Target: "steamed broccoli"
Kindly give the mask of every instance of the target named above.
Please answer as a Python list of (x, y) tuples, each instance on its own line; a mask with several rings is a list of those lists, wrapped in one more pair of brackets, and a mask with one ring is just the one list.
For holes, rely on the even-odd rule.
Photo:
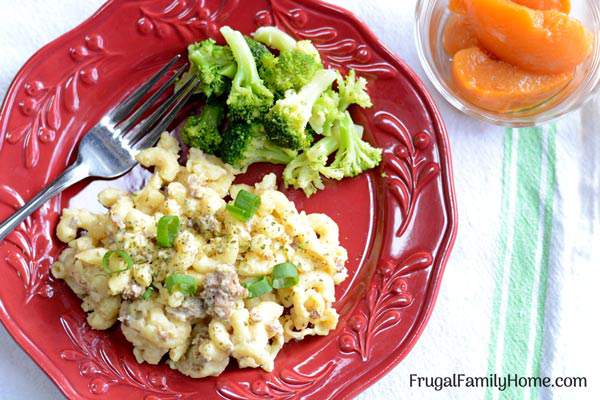
[(265, 124), (267, 135), (273, 142), (283, 147), (294, 149), (300, 149), (309, 147), (312, 141), (312, 136), (307, 130), (307, 125), (312, 115), (313, 106), (323, 92), (330, 88), (336, 76), (334, 71), (330, 70), (321, 70), (315, 74), (314, 78), (297, 93), (292, 91), (288, 92), (285, 98), (278, 100), (266, 117)]
[(257, 123), (239, 123), (231, 126), (224, 134), (223, 141), (220, 148), (220, 155), (223, 161), (235, 167), (243, 170), (253, 163), (264, 162), (275, 164), (288, 164), (296, 157), (297, 152), (287, 149), (282, 148), (272, 143), (266, 138), (263, 125)]
[(345, 111), (351, 104), (356, 104), (364, 108), (368, 108), (372, 107), (372, 101), (366, 89), (367, 81), (364, 77), (357, 77), (354, 70), (350, 70), (345, 79), (341, 74), (338, 73), (337, 82), (338, 89), (340, 100), (339, 107), (341, 111)]
[(333, 170), (329, 171), (327, 165), (329, 156), (335, 152), (339, 146), (338, 138), (332, 135), (323, 137), (288, 164), (283, 172), (284, 183), (286, 187), (291, 186), (297, 189), (303, 190), (308, 197), (325, 187), (320, 174), (326, 175), (329, 172), (329, 178), (340, 180), (343, 178), (343, 173)]
[(249, 46), (241, 33), (228, 27), (222, 27), (221, 32), (230, 47), (237, 64), (237, 71), (233, 79), (230, 93), (227, 102), (229, 109), (229, 117), (233, 120), (238, 121), (251, 122), (260, 118), (267, 113), (273, 102), (274, 95), (264, 84), (259, 75), (255, 61)]
[(310, 125), (318, 134), (327, 136), (331, 134), (331, 129), (335, 123), (343, 114), (351, 104), (357, 104), (364, 108), (368, 108), (372, 106), (372, 102), (366, 89), (367, 81), (361, 77), (357, 77), (355, 71), (351, 70), (345, 78), (338, 72), (337, 83), (339, 93), (333, 90), (328, 90), (322, 94), (313, 107)]
[(324, 184), (320, 172), (321, 164), (308, 160), (306, 153), (302, 153), (288, 164), (284, 170), (283, 176), (286, 187), (291, 186), (297, 189), (303, 190), (307, 197), (309, 197), (318, 191), (324, 189)]
[(327, 167), (321, 169), (321, 173), (333, 179), (341, 179), (340, 176), (345, 177), (353, 177), (358, 175), (367, 170), (374, 168), (381, 162), (382, 156), (382, 150), (374, 147), (370, 144), (362, 139), (362, 127), (355, 125), (349, 112), (345, 111), (339, 121), (334, 130), (334, 135), (337, 139), (339, 148), (336, 153), (334, 161)]
[[(332, 130), (330, 136), (325, 136), (287, 165), (283, 175), (285, 185), (303, 190), (309, 197), (318, 190), (323, 188), (322, 175), (331, 179), (340, 180), (346, 177), (352, 177), (377, 166), (381, 162), (382, 153), (381, 149), (375, 148), (362, 139), (362, 127), (355, 125), (349, 113), (346, 111), (341, 113)], [(335, 160), (328, 166), (327, 164), (329, 157), (335, 152)]]
[(331, 130), (340, 115), (339, 105), (340, 101), (339, 94), (331, 89), (329, 89), (322, 94), (318, 100), (314, 104), (311, 117), (309, 121), (310, 127), (318, 134), (328, 136), (331, 134)]
[(219, 128), (223, 121), (225, 116), (225, 108), (223, 104), (211, 102), (205, 105), (199, 116), (192, 116), (188, 118), (180, 132), (181, 138), (185, 144), (191, 147), (197, 148), (208, 154), (215, 154), (218, 150), (222, 142), (222, 138), (219, 132)]
[(201, 84), (198, 91), (205, 94), (208, 97), (221, 95), (229, 90), (231, 84), (231, 80), (235, 75), (237, 68), (232, 52), (228, 47), (217, 45), (213, 39), (208, 39), (203, 41), (192, 44), (188, 46), (188, 58), (190, 62), (190, 68), (179, 82), (185, 82), (191, 76), (195, 76), (200, 80)]
[(264, 26), (258, 28), (253, 34), (254, 39), (272, 48), (274, 48), (280, 51), (293, 49), (296, 48), (297, 43), (295, 39), (286, 33), (274, 26)]
[(311, 80), (317, 72), (323, 69), (323, 65), (319, 62), (315, 61), (311, 55), (295, 50), (287, 50), (281, 52), (279, 57), (269, 60), (271, 64), (263, 65), (262, 72), (262, 78), (269, 89), (275, 94), (277, 98), (282, 98), (288, 90), (299, 90)]
[(335, 152), (339, 146), (338, 138), (334, 136), (326, 136), (321, 139), (286, 166), (283, 174), (284, 184), (301, 190), (309, 197), (317, 191), (325, 188), (320, 174), (325, 175), (329, 173), (328, 177), (339, 180), (343, 178), (343, 173), (333, 170), (328, 170), (327, 163), (329, 156)]
[(261, 27), (254, 34), (254, 38), (258, 41), (264, 43), (269, 46), (277, 49), (281, 52), (278, 57), (271, 56), (263, 59), (259, 71), (260, 75), (269, 89), (279, 98), (283, 97), (288, 90), (299, 90), (309, 82), (314, 76), (316, 72), (323, 69), (319, 54), (312, 44), (307, 41), (296, 42), (292, 37), (274, 27)]
[[(381, 163), (382, 152), (362, 139), (362, 127), (354, 123), (347, 109), (353, 103), (365, 108), (373, 106), (366, 89), (367, 81), (351, 70), (345, 78), (338, 71), (324, 69), (318, 51), (310, 41), (298, 41), (275, 27), (262, 27), (256, 31), (253, 38), (247, 37), (227, 26), (220, 30), (229, 46), (219, 46), (212, 39), (189, 45), (190, 70), (182, 77), (181, 82), (192, 76), (202, 83), (200, 90), (209, 98), (228, 94), (227, 105), (209, 101), (199, 116), (189, 117), (181, 131), (181, 137), (186, 144), (221, 157), (223, 161), (241, 170), (254, 163), (263, 162), (286, 165), (283, 175), (285, 184), (304, 191), (308, 197), (324, 187), (323, 177), (339, 180), (345, 177), (353, 177)], [(219, 129), (225, 118), (225, 113), (229, 116), (228, 128), (221, 136)], [(276, 56), (266, 46), (276, 48), (279, 52)], [(316, 135), (319, 139), (313, 144)]]
[(271, 52), (266, 46), (250, 37), (246, 36), (245, 35), (245, 39), (251, 52), (256, 64), (260, 76), (261, 69), (264, 65), (274, 59), (275, 57)]
[(280, 52), (288, 50), (297, 50), (310, 55), (317, 61), (321, 62), (320, 54), (310, 40), (305, 40), (297, 41), (291, 36), (274, 26), (265, 26), (257, 29), (253, 34), (254, 39), (272, 48), (279, 50)]
[(272, 88), (268, 84), (265, 80), (265, 76), (269, 76), (269, 72), (277, 62), (276, 56), (263, 44), (257, 41), (250, 37), (246, 36), (245, 39), (249, 47), (256, 64), (259, 75), (267, 88), (273, 92)]
[(322, 62), (320, 54), (318, 50), (313, 44), (310, 40), (301, 40), (296, 43), (296, 50), (297, 50), (304, 53), (309, 55), (314, 58), (317, 62), (321, 63)]

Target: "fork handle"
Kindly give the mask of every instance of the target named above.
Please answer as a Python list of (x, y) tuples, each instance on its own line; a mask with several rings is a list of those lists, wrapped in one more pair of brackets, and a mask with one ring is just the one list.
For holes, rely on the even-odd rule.
[(0, 224), (0, 242), (2, 242), (6, 236), (15, 229), (28, 217), (41, 206), (56, 195), (68, 187), (90, 176), (89, 170), (87, 166), (78, 160), (64, 171), (61, 175), (29, 201), (14, 214)]

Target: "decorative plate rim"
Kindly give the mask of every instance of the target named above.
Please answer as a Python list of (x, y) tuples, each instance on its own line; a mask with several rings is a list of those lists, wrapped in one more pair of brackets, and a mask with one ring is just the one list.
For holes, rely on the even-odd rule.
[(402, 70), (412, 78), (421, 97), (426, 100), (425, 106), (430, 114), (434, 123), (439, 148), (441, 177), (444, 181), (443, 191), (448, 207), (448, 219), (446, 231), (442, 240), (442, 245), (437, 262), (439, 266), (437, 275), (431, 277), (430, 283), (433, 289), (431, 293), (431, 300), (427, 303), (422, 311), (422, 318), (418, 318), (418, 322), (411, 330), (411, 339), (406, 342), (406, 347), (399, 353), (390, 355), (391, 361), (364, 379), (350, 383), (350, 389), (346, 390), (347, 398), (353, 398), (379, 380), (400, 363), (412, 349), (420, 337), (431, 316), (441, 286), (436, 282), (441, 279), (456, 239), (458, 227), (458, 215), (453, 177), (452, 160), (448, 134), (440, 112), (433, 99), (421, 79), (407, 63), (394, 53), (380, 40), (369, 26), (365, 23), (353, 12), (341, 7), (319, 0), (304, 0), (308, 3), (340, 13), (352, 20), (354, 27), (362, 33), (368, 41), (370, 45), (384, 53), (395, 67)]
[[(306, 5), (341, 14), (350, 20), (356, 30), (363, 35), (371, 47), (381, 52), (394, 68), (401, 71), (414, 82), (414, 88), (423, 101), (423, 105), (432, 120), (439, 149), (440, 176), (443, 182), (442, 190), (447, 206), (445, 210), (447, 219), (444, 232), (441, 236), (438, 254), (434, 261), (433, 266), (437, 264), (436, 273), (431, 276), (427, 290), (431, 300), (424, 305), (416, 322), (408, 332), (405, 347), (386, 358), (381, 368), (373, 371), (362, 379), (353, 381), (342, 391), (342, 398), (352, 398), (379, 380), (402, 361), (412, 349), (420, 337), (431, 316), (439, 292), (441, 279), (457, 236), (458, 220), (449, 138), (440, 112), (433, 99), (420, 78), (406, 62), (396, 55), (377, 37), (373, 31), (352, 12), (342, 7), (328, 3), (322, 0), (302, 0)], [(80, 395), (71, 382), (50, 359), (23, 331), (7, 312), (2, 297), (0, 297), (0, 320), (11, 337), (50, 379), (64, 395), (70, 398), (76, 398)], [(61, 42), (65, 36), (77, 34), (96, 19), (114, 3), (121, 0), (109, 0), (89, 17), (73, 28), (65, 32), (33, 53), (19, 69), (8, 88), (0, 108), (0, 115), (4, 115), (16, 94), (16, 89), (31, 61), (41, 53)], [(0, 136), (0, 149), (4, 140), (4, 136)]]
[[(4, 301), (0, 295), (0, 321), (9, 334), (19, 346), (35, 363), (66, 397), (75, 399), (78, 394), (66, 376), (62, 374), (58, 367), (37, 347), (13, 320), (4, 307)], [(83, 29), (84, 26), (100, 16), (104, 10), (110, 7), (115, 0), (108, 0), (97, 10), (90, 16), (77, 25), (41, 47), (31, 55), (19, 69), (8, 87), (4, 98), (0, 107), (0, 115), (4, 115), (17, 92), (16, 89), (24, 73), (30, 62), (40, 54), (61, 41), (65, 36), (72, 35)], [(0, 134), (0, 152), (2, 149), (5, 137)]]
[(440, 161), (440, 172), (445, 184), (442, 189), (448, 206), (448, 216), (447, 227), (442, 240), (442, 245), (437, 262), (439, 266), (437, 275), (431, 277), (430, 285), (432, 286), (431, 299), (420, 313), (424, 314), (413, 327), (411, 337), (403, 351), (390, 355), (391, 361), (386, 363), (383, 367), (362, 380), (352, 382), (346, 398), (353, 398), (382, 378), (391, 370), (397, 366), (410, 352), (422, 334), (424, 329), (428, 323), (437, 300), (440, 288), (438, 282), (442, 277), (457, 236), (458, 224), (458, 214), (453, 176), (452, 157), (448, 134), (440, 112), (433, 98), (426, 88), (422, 80), (406, 62), (398, 56), (385, 44), (379, 39), (372, 29), (353, 12), (344, 8), (319, 0), (304, 0), (309, 3), (338, 12), (351, 19), (355, 27), (363, 34), (373, 47), (383, 52), (397, 69), (401, 69), (413, 80), (420, 95), (426, 101), (424, 105), (428, 110), (433, 120), (438, 141)]

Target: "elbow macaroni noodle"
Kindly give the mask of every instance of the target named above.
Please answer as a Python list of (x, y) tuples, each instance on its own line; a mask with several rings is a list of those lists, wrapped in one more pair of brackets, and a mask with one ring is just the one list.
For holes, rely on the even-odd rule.
[[(143, 166), (154, 168), (154, 174), (139, 192), (128, 193), (115, 189), (106, 189), (97, 198), (108, 210), (106, 214), (94, 214), (86, 210), (65, 209), (57, 228), (57, 237), (68, 245), (51, 268), (53, 276), (64, 281), (80, 298), (90, 326), (95, 329), (108, 329), (120, 320), (123, 334), (134, 346), (133, 351), (138, 362), (157, 364), (167, 354), (169, 366), (192, 378), (218, 375), (226, 368), (231, 358), (235, 358), (241, 368), (261, 368), (267, 371), (273, 370), (275, 357), (287, 341), (303, 339), (306, 335), (326, 335), (337, 326), (338, 315), (333, 305), (335, 301), (335, 286), (346, 278), (347, 251), (340, 246), (338, 225), (326, 215), (298, 212), (293, 202), (276, 189), (276, 176), (270, 173), (254, 186), (233, 184), (237, 171), (216, 158), (191, 148), (186, 166), (179, 165), (179, 146), (176, 140), (165, 132), (156, 147), (141, 151), (136, 158)], [(294, 286), (251, 298), (239, 282), (271, 274), (274, 265), (290, 261), (297, 266), (300, 281)], [(225, 208), (227, 195), (233, 198), (242, 188), (260, 197), (261, 203), (255, 215), (246, 223), (235, 219)], [(156, 244), (157, 222), (165, 215), (179, 216), (179, 232), (170, 248), (161, 248)], [(195, 295), (167, 290), (165, 279), (172, 274), (184, 274), (194, 277), (198, 285)], [(103, 259), (108, 251), (125, 251), (132, 261), (130, 268), (109, 273), (103, 269)]]

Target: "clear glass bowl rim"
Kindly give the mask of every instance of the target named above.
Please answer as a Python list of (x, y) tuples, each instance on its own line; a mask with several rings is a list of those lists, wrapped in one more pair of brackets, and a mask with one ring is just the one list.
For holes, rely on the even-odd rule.
[[(498, 114), (479, 108), (456, 95), (444, 81), (442, 76), (436, 72), (436, 68), (431, 63), (427, 56), (430, 51), (427, 41), (429, 37), (429, 24), (423, 25), (423, 19), (427, 20), (431, 17), (426, 11), (433, 9), (436, 4), (447, 0), (417, 0), (415, 14), (415, 25), (414, 32), (419, 60), (429, 80), (435, 88), (453, 107), (466, 114), (479, 120), (501, 126), (512, 127), (529, 127), (542, 125), (556, 120), (567, 114), (580, 109), (597, 94), (600, 87), (600, 0), (583, 0), (591, 10), (595, 26), (595, 42), (589, 71), (583, 79), (578, 88), (553, 107), (538, 114), (533, 114), (525, 116), (511, 116), (511, 114)], [(428, 32), (423, 32), (424, 27)]]

